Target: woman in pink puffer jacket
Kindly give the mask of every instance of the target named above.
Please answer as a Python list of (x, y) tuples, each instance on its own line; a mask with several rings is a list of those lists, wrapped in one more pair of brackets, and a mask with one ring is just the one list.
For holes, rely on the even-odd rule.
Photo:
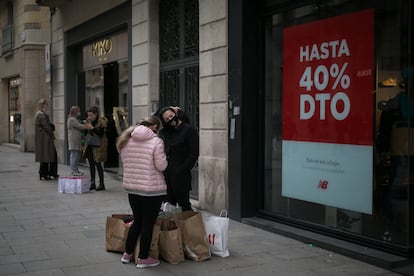
[(134, 217), (134, 221), (129, 230), (124, 254), (120, 260), (124, 263), (129, 263), (131, 259), (139, 236), (141, 235), (140, 240), (140, 246), (137, 267), (140, 268), (159, 265), (159, 261), (149, 256), (149, 250), (152, 237), (153, 226), (155, 222), (159, 212), (161, 204), (167, 193), (167, 189), (163, 172), (167, 166), (167, 162), (163, 142), (157, 135), (161, 122), (157, 117), (151, 116), (142, 121), (139, 125), (131, 127), (124, 131), (118, 139), (117, 144), (117, 148), (120, 153), (123, 165), (123, 187), (128, 193), (128, 198)]

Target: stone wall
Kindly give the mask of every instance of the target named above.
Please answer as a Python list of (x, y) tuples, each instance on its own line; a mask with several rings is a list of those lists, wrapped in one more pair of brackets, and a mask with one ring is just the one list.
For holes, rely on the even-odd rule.
[(200, 47), (200, 144), (199, 171), (199, 203), (200, 207), (217, 213), (222, 209), (227, 209), (228, 201), (228, 127), (227, 101), (228, 95), (228, 90), (227, 79), (228, 81), (227, 53), (228, 49), (227, 44), (227, 1), (221, 0), (200, 0), (199, 4), (200, 10), (200, 16), (199, 20), (200, 28), (200, 39), (199, 43)]

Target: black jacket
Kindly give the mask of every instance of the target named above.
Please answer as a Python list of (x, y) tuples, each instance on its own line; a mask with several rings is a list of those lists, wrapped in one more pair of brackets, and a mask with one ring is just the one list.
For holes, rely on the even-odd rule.
[(187, 186), (191, 190), (191, 170), (194, 166), (199, 156), (199, 137), (196, 130), (188, 123), (182, 122), (177, 128), (172, 130), (164, 129), (161, 134), (165, 144), (165, 149), (168, 161), (168, 166), (165, 172), (167, 182), (173, 183), (174, 185), (178, 184)]

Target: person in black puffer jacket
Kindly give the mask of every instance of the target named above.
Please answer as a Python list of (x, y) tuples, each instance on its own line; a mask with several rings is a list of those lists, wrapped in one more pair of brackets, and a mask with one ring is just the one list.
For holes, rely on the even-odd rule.
[(197, 161), (199, 154), (199, 137), (197, 132), (189, 123), (185, 114), (178, 107), (165, 107), (156, 113), (160, 118), (163, 124), (163, 128), (160, 134), (165, 144), (165, 149), (168, 161), (168, 166), (165, 172), (165, 176), (167, 185), (167, 192), (168, 202), (174, 205), (178, 203), (181, 207), (183, 211), (192, 210), (190, 201), (191, 179), (191, 171)]

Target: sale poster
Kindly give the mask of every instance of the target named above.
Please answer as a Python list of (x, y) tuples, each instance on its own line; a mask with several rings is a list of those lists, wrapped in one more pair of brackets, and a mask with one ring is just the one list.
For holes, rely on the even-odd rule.
[(370, 214), (372, 213), (373, 137), (373, 89), (374, 67), (374, 10), (371, 9), (285, 28), (283, 35), (283, 68), (282, 171), (282, 195), (288, 197)]

